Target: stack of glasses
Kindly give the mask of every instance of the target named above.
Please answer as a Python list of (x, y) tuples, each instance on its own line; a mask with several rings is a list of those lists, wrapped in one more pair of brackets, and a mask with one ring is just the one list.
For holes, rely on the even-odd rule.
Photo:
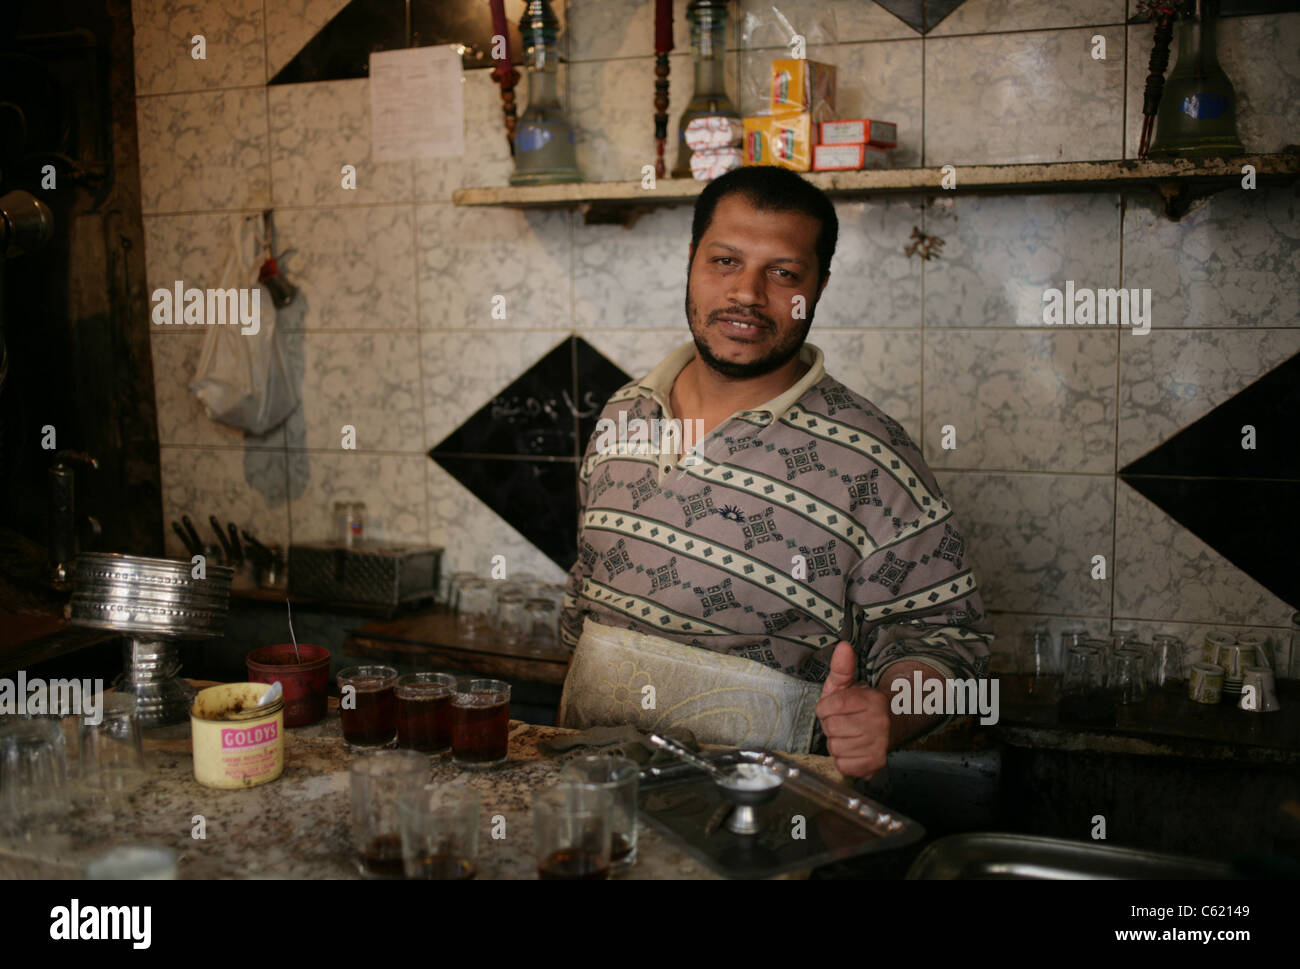
[(471, 573), (459, 572), (452, 576), (448, 593), (448, 604), (456, 619), (457, 634), (463, 643), (513, 646), (526, 654), (541, 655), (553, 652), (559, 648), (559, 614), (565, 592), (564, 586), (543, 583), (530, 573), (519, 573), (509, 579), (494, 580), (484, 579)]

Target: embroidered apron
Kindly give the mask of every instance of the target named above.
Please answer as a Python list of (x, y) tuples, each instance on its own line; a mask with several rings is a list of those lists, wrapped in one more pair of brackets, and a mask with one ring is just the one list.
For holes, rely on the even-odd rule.
[(660, 731), (679, 726), (690, 729), (699, 742), (806, 754), (810, 749), (822, 684), (801, 680), (749, 659), (686, 645), (629, 630), (609, 627), (587, 618), (566, 677), (558, 713), (558, 725), (571, 728), (631, 723), (644, 732)]

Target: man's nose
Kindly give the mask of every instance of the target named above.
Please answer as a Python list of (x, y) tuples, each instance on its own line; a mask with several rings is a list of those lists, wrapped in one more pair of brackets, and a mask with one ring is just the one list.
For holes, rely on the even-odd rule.
[(731, 277), (731, 284), (726, 295), (732, 302), (744, 306), (764, 306), (766, 302), (766, 279), (760, 267), (744, 267)]

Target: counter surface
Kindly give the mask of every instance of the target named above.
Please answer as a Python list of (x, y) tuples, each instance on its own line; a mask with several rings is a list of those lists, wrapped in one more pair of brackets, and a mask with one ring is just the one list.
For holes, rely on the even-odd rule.
[[(180, 854), (180, 877), (190, 879), (268, 878), (303, 879), (359, 879), (349, 836), (350, 800), (348, 766), (353, 757), (344, 747), (334, 699), (323, 723), (285, 731), (285, 770), (278, 780), (248, 790), (226, 791), (203, 787), (194, 782), (188, 723), (148, 732), (145, 746), (151, 774), (144, 787), (113, 805), (76, 800), (69, 810), (44, 828), (21, 837), (0, 837), (0, 878), (78, 878), (86, 861), (111, 845), (145, 841), (170, 846)], [(488, 830), (487, 819), (499, 814), (505, 818), (506, 838), (497, 840), (480, 833), (479, 879), (535, 879), (530, 793), (557, 780), (563, 760), (541, 754), (537, 743), (576, 731), (510, 721), (509, 763), (488, 771), (462, 771), (445, 758), (431, 761), (430, 779), (435, 783), (460, 779), (481, 792), (484, 817), (481, 833)], [(641, 823), (637, 865), (623, 877), (643, 879), (718, 878), (664, 836)], [(808, 755), (786, 756), (834, 781), (844, 781), (830, 758)], [(206, 828), (206, 838), (192, 836), (201, 822)], [(567, 752), (564, 759), (589, 751)]]

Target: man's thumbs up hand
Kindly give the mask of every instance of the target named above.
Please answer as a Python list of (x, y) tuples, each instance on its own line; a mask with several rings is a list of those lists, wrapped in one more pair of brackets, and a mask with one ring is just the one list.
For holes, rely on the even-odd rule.
[(852, 685), (856, 677), (856, 655), (851, 645), (845, 641), (840, 641), (834, 650), (830, 666), (830, 672), (824, 684), (821, 696), (825, 697), (837, 691)]
[(835, 760), (836, 768), (847, 776), (868, 778), (885, 766), (890, 732), (888, 700), (884, 693), (863, 684), (856, 683), (856, 654), (848, 642), (840, 641), (832, 655), (831, 668), (815, 711), (820, 720), (827, 739), (828, 752)]

